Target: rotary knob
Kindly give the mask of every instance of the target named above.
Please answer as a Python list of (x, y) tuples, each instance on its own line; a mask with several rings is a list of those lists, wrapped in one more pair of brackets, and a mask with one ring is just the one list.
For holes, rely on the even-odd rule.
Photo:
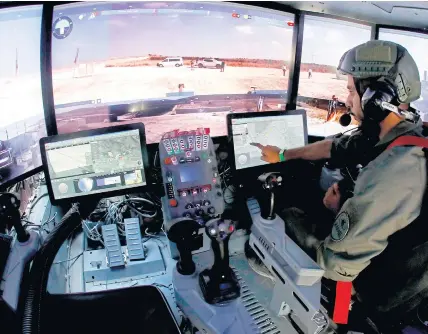
[(202, 216), (204, 213), (205, 212), (201, 209), (197, 209), (195, 212), (195, 215), (198, 216)]

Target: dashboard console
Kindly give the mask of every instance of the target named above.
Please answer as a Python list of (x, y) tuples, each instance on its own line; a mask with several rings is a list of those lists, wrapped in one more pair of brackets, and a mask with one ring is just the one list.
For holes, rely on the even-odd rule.
[(217, 166), (217, 161), (214, 147), (210, 135), (210, 129), (206, 128), (199, 128), (193, 131), (183, 131), (175, 130), (164, 135), (159, 146), (159, 154), (166, 195), (163, 199), (164, 214), (166, 215), (165, 219), (170, 220), (183, 217), (195, 219), (201, 225), (211, 218), (224, 212), (224, 204), (221, 180)]

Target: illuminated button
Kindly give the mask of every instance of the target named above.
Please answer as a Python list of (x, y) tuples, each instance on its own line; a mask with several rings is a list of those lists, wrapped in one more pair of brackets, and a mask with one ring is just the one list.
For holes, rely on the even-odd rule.
[(202, 159), (207, 159), (208, 155), (207, 157), (207, 153), (202, 153), (201, 155)]
[(210, 190), (206, 187), (205, 187), (202, 189), (204, 194), (205, 193), (206, 193)]
[(213, 228), (209, 230), (210, 235), (215, 236), (216, 234), (216, 229)]
[(187, 191), (182, 191), (180, 194), (181, 197), (186, 197), (187, 195)]
[(164, 163), (167, 165), (172, 164), (172, 160), (171, 157), (168, 157), (164, 159)]
[(278, 182), (282, 182), (282, 177), (280, 176), (278, 176), (277, 180)]
[(173, 179), (170, 175), (167, 179), (168, 182), (172, 182), (173, 180)]
[(214, 178), (217, 178), (218, 177), (218, 173), (216, 172), (213, 173)]
[(180, 163), (181, 164), (186, 162), (186, 160), (183, 156), (182, 159), (181, 157), (179, 161)]
[(187, 151), (186, 154), (186, 158), (190, 158), (192, 155), (193, 154), (189, 151)]
[(212, 180), (212, 183), (216, 183), (217, 181), (216, 177), (215, 179), (214, 177)]
[(169, 202), (170, 206), (173, 207), (177, 207), (178, 203), (176, 199), (170, 199)]
[(230, 225), (228, 229), (230, 233), (234, 232), (234, 228), (235, 229), (233, 225)]
[(195, 157), (195, 162), (199, 162), (200, 161), (200, 157), (196, 156), (198, 157)]
[(174, 156), (170, 158), (172, 159), (171, 160), (174, 165), (177, 165), (178, 163), (178, 161), (176, 157)]
[(208, 160), (207, 158), (207, 162), (210, 163), (213, 161), (209, 158)]
[(195, 202), (194, 204), (196, 208), (200, 208), (201, 207), (201, 203), (199, 202)]
[(198, 190), (199, 189), (195, 188), (193, 189), (192, 190), (192, 195), (197, 195), (198, 194)]

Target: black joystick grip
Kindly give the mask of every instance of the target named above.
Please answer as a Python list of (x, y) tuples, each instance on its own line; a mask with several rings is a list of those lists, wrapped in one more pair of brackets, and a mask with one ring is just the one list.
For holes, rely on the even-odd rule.
[(207, 269), (200, 273), (199, 278), (199, 282), (205, 301), (211, 304), (224, 304), (232, 301), (240, 296), (240, 286), (234, 273), (229, 266), (229, 262), (228, 243), (231, 235), (235, 230), (235, 225), (231, 220), (213, 219), (205, 224), (206, 234), (210, 237), (214, 256), (214, 264), (211, 269)]
[(275, 191), (282, 183), (282, 176), (277, 173), (266, 173), (261, 175), (260, 175), (258, 179), (262, 184), (263, 191), (263, 195), (258, 199), (260, 206), (261, 214), (260, 212), (262, 218), (268, 220), (272, 220), (276, 218), (275, 211)]
[(14, 194), (10, 193), (0, 193), (0, 225), (4, 224), (5, 226), (0, 227), (0, 233), (6, 226), (9, 230), (13, 225), (17, 235), (17, 240), (20, 242), (25, 242), (29, 239), (30, 235), (25, 229), (21, 221), (21, 215), (19, 210), (20, 202)]
[(194, 238), (197, 236), (200, 225), (196, 221), (187, 218), (183, 218), (176, 221), (168, 230), (167, 235), (170, 241), (176, 243), (178, 250), (180, 254), (180, 258), (176, 266), (178, 272), (183, 275), (191, 275), (195, 272), (196, 268), (192, 258), (192, 246)]

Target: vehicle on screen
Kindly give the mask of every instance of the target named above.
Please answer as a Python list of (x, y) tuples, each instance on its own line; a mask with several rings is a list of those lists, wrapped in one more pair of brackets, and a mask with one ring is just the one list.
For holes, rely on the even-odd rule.
[(221, 68), (222, 61), (218, 59), (214, 58), (204, 58), (206, 59), (198, 60), (197, 62), (197, 66), (200, 68)]
[(7, 143), (4, 141), (0, 141), (0, 174), (5, 171), (9, 169), (11, 166), (15, 165), (15, 161), (16, 161), (13, 156), (12, 149), (7, 147)]
[(174, 57), (169, 58), (166, 58), (157, 64), (158, 67), (180, 67), (184, 65), (183, 58), (181, 57)]

